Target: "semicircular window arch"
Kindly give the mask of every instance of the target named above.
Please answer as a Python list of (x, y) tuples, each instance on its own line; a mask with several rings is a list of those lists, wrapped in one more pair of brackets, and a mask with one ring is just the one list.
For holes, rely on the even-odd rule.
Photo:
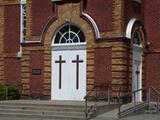
[(65, 25), (59, 28), (59, 29), (55, 35), (54, 40), (54, 44), (67, 44), (65, 45), (69, 44), (72, 44), (85, 43), (85, 36), (83, 32), (80, 28), (76, 26), (71, 24), (66, 24), (68, 25)]

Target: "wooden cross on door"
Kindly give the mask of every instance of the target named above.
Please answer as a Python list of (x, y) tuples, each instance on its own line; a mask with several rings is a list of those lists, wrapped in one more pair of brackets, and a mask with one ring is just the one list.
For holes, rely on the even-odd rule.
[(62, 59), (62, 55), (59, 55), (59, 60), (55, 61), (55, 63), (59, 63), (59, 89), (61, 89), (61, 88), (62, 84), (61, 86), (62, 82), (62, 63), (65, 63), (67, 61), (63, 60)]
[(76, 60), (73, 60), (72, 63), (76, 63), (76, 88), (78, 91), (79, 87), (79, 64), (84, 62), (82, 61), (84, 60), (80, 60), (79, 57), (79, 55), (77, 55), (76, 58)]

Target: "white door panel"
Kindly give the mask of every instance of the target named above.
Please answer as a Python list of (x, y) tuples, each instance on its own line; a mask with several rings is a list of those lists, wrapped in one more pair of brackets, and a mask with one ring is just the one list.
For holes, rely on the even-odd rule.
[[(132, 91), (138, 90), (142, 88), (142, 61), (141, 48), (137, 46), (134, 46), (133, 49), (133, 57), (132, 72)], [(142, 92), (140, 91), (138, 92), (136, 92), (135, 97), (135, 99), (133, 94), (132, 96), (132, 101), (136, 100), (137, 101), (142, 101)]]
[[(83, 96), (84, 97), (86, 93), (86, 50), (67, 50), (63, 51), (52, 51), (52, 88), (51, 99), (54, 100), (84, 100)], [(64, 60), (65, 62), (66, 63), (61, 63), (61, 72), (60, 69), (60, 63), (55, 63), (56, 60), (57, 62), (60, 58), (60, 55), (63, 62)], [(77, 60), (77, 55), (78, 56), (79, 60), (83, 60), (79, 63), (73, 62), (73, 60)], [(60, 73), (61, 75), (61, 89), (59, 88), (60, 78)], [(78, 75), (78, 83), (77, 80), (77, 76)], [(78, 90), (77, 87), (77, 83), (78, 85)], [(77, 70), (78, 70), (78, 74), (77, 74)], [(78, 66), (78, 69), (77, 68)]]

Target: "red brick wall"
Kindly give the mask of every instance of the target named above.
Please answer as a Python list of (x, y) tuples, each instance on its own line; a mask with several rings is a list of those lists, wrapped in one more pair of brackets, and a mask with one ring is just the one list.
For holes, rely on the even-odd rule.
[(87, 13), (94, 19), (97, 24), (100, 31), (102, 32), (111, 31), (112, 29), (112, 18), (113, 4), (113, 0), (88, 0), (87, 3), (85, 11)]
[[(44, 67), (43, 58), (43, 52), (41, 51), (32, 51), (30, 55), (30, 77), (31, 75), (30, 80), (30, 92), (32, 93), (36, 93), (40, 94), (38, 93), (42, 94), (43, 92), (43, 65)], [(37, 69), (41, 70), (41, 74), (37, 75), (33, 75), (32, 72), (33, 69)]]
[(19, 45), (20, 37), (20, 29), (19, 31), (20, 27), (20, 6), (18, 5), (9, 5), (4, 7), (5, 11), (4, 15), (5, 19), (4, 22), (5, 20), (4, 27), (5, 27), (4, 30), (4, 52), (10, 53), (14, 53), (15, 51), (15, 55), (19, 50), (19, 47), (20, 43)]
[(155, 87), (155, 88), (160, 90), (160, 54), (148, 54), (146, 58), (146, 81), (147, 85), (151, 85), (151, 86)]
[(97, 48), (99, 49), (95, 49), (95, 64), (94, 68), (95, 84), (98, 85), (109, 85), (111, 84), (112, 76), (111, 68), (112, 62), (112, 52), (110, 48)]
[(130, 19), (134, 18), (138, 18), (141, 22), (143, 22), (144, 14), (144, 10), (143, 12), (144, 7), (144, 3), (143, 0), (142, 1), (142, 3), (141, 4), (137, 4), (134, 2), (131, 1), (133, 0), (125, 0), (125, 11), (124, 9), (125, 13), (124, 17), (125, 19), (125, 25), (127, 25), (130, 20)]
[(43, 29), (48, 22), (51, 18), (52, 17), (55, 15), (54, 11), (53, 2), (50, 1), (52, 0), (32, 0), (31, 10), (32, 12), (32, 35), (37, 36), (41, 35), (41, 33)]
[(150, 49), (152, 50), (160, 47), (160, 31), (159, 33), (160, 29), (160, 0), (154, 0), (154, 2), (150, 0), (146, 0), (145, 3), (146, 1), (145, 8), (145, 25), (147, 37), (148, 41), (152, 44), (150, 44)]
[(21, 79), (21, 70), (20, 66), (21, 68), (20, 64), (20, 60), (18, 60), (15, 58), (6, 58), (4, 61), (4, 67), (5, 79), (5, 83), (8, 84), (16, 84), (20, 83)]

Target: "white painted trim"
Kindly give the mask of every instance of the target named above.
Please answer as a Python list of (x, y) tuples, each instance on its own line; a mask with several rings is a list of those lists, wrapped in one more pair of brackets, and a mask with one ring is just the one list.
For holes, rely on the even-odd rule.
[(82, 45), (86, 45), (86, 42), (82, 42), (84, 43), (71, 43), (67, 44), (69, 43), (65, 44), (65, 43), (54, 44), (50, 45), (54, 47), (63, 46), (71, 46), (76, 45), (77, 46)]
[(16, 55), (18, 59), (19, 58), (22, 58), (23, 54), (22, 50), (22, 46), (21, 43), (25, 42), (23, 40), (22, 28), (23, 30), (22, 23), (23, 22), (22, 15), (22, 5), (25, 4), (26, 4), (26, 0), (21, 0), (20, 3), (20, 41), (18, 42), (20, 42), (20, 46), (19, 50)]
[(21, 0), (20, 3), (22, 4), (26, 4), (26, 0)]
[(52, 51), (63, 51), (70, 50), (68, 51), (77, 50), (86, 50), (86, 45), (82, 45), (76, 46), (77, 45), (73, 45), (71, 46), (59, 46), (55, 47), (57, 46), (52, 47)]
[(54, 43), (55, 41), (56, 36), (59, 31), (60, 30), (62, 30), (60, 29), (68, 25), (73, 25), (79, 28), (83, 33), (85, 36), (85, 34), (81, 28), (81, 26), (80, 28), (77, 24), (69, 23), (71, 22), (67, 22), (63, 24), (54, 32), (54, 37), (53, 35), (51, 46), (65, 46), (78, 45), (82, 45), (86, 44), (86, 42), (72, 43)]
[(22, 37), (23, 39), (22, 28), (23, 30), (22, 24), (22, 20), (23, 22), (22, 17), (22, 4), (21, 2), (20, 9), (20, 43), (23, 43)]
[(25, 41), (22, 43), (41, 43), (41, 41)]
[(100, 38), (100, 33), (98, 27), (96, 23), (91, 16), (90, 16), (86, 13), (82, 12), (82, 16), (83, 14), (91, 23), (94, 28), (95, 33), (96, 37), (96, 38)]
[(126, 32), (126, 36), (125, 34), (126, 38), (131, 39), (132, 29), (135, 22), (139, 20), (136, 18), (132, 18), (127, 25)]

